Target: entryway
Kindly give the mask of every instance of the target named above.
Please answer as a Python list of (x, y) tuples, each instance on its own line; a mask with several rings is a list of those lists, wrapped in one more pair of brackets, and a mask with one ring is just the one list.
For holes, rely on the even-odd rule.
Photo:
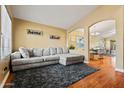
[(110, 58), (113, 65), (115, 68), (116, 52), (116, 33), (115, 20), (106, 20), (104, 21), (98, 22), (92, 25), (89, 29), (89, 52), (90, 60), (93, 61), (103, 61), (107, 58)]

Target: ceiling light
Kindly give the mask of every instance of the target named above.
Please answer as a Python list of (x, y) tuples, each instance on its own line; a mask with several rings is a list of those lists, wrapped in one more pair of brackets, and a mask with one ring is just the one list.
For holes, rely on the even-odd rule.
[(101, 34), (97, 32), (92, 32), (91, 35), (96, 36)]

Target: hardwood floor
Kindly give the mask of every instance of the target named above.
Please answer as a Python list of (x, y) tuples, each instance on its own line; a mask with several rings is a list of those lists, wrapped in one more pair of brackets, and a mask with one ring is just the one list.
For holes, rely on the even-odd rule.
[[(114, 66), (114, 62), (112, 62), (112, 58), (110, 57), (105, 56), (104, 59), (103, 59), (96, 61), (91, 61), (87, 64), (90, 66), (97, 68), (101, 69), (100, 70), (84, 78), (73, 84), (67, 87), (72, 88), (124, 88), (124, 73), (119, 72), (115, 71), (113, 64)], [(9, 87), (9, 85), (10, 85), (13, 78), (13, 74), (11, 73), (5, 85), (5, 87)]]
[(113, 64), (114, 66), (114, 62), (112, 62), (112, 58), (110, 57), (103, 57), (105, 58), (97, 61), (89, 61), (91, 62), (87, 65), (97, 68), (100, 68), (100, 70), (88, 76), (73, 84), (68, 87), (71, 88), (124, 88), (124, 82), (123, 84), (124, 80), (124, 73), (122, 73), (115, 71)]

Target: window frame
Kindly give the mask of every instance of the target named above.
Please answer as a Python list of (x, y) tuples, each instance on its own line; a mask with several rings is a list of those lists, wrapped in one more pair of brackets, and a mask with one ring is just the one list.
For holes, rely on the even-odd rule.
[[(9, 55), (10, 55), (10, 54), (12, 51), (12, 21), (10, 15), (6, 6), (2, 5), (0, 7), (1, 16), (0, 14), (1, 22), (1, 26), (0, 30), (1, 28), (0, 37), (0, 59), (4, 58)], [(5, 26), (7, 24), (8, 28), (7, 27), (4, 31), (3, 29), (5, 28), (4, 25), (5, 19), (6, 20), (9, 22), (7, 23), (5, 23)], [(4, 18), (3, 14), (4, 15), (6, 15), (6, 18)], [(5, 45), (5, 41), (3, 40), (7, 40), (6, 43)], [(3, 32), (6, 30), (8, 32)], [(10, 34), (5, 34), (8, 33)]]

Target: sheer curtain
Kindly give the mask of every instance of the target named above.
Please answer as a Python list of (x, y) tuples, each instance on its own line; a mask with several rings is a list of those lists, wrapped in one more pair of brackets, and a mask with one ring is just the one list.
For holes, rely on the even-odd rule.
[(11, 36), (12, 31), (11, 33), (12, 29), (12, 27), (11, 29), (12, 25), (11, 20), (7, 10), (5, 6), (1, 6), (1, 35), (0, 33), (1, 37), (0, 35), (1, 43), (0, 41), (1, 45), (0, 47), (1, 49), (0, 53), (1, 51), (1, 58), (3, 58), (7, 56), (11, 53), (12, 48), (10, 47), (12, 46), (11, 43), (11, 38), (12, 34)]

